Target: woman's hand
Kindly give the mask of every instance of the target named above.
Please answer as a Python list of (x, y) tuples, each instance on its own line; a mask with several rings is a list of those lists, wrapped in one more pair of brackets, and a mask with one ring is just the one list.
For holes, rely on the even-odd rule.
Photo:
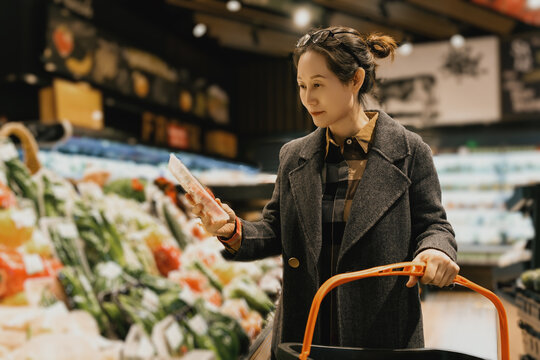
[(202, 204), (195, 203), (191, 195), (187, 193), (186, 198), (193, 206), (192, 210), (191, 210), (193, 214), (201, 219), (203, 226), (207, 232), (214, 235), (223, 237), (228, 238), (234, 235), (235, 229), (236, 214), (228, 205), (221, 202), (219, 198), (215, 199), (218, 204), (226, 211), (230, 218), (226, 221), (218, 221), (214, 222), (211, 217), (204, 210)]
[[(421, 283), (433, 285), (440, 287), (451, 285), (453, 281), (460, 269), (458, 265), (447, 255), (443, 252), (435, 249), (426, 249), (416, 256), (413, 261), (423, 262), (426, 263), (425, 273), (420, 279)], [(416, 285), (418, 281), (418, 277), (414, 276), (410, 276), (406, 286), (408, 287), (412, 287)]]

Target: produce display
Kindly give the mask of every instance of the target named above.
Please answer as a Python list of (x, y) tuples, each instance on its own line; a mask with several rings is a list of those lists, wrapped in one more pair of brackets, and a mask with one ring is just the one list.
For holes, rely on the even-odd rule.
[(19, 158), (13, 144), (3, 140), (0, 161), (0, 359), (172, 359), (203, 350), (220, 360), (237, 359), (245, 355), (272, 315), (275, 300), (281, 288), (281, 260), (276, 258), (249, 263), (226, 262), (221, 254), (223, 247), (215, 237), (206, 234), (199, 221), (190, 215), (189, 204), (170, 181), (163, 177), (153, 179), (125, 178), (104, 182), (91, 176), (81, 180), (68, 180), (45, 168), (32, 175)]

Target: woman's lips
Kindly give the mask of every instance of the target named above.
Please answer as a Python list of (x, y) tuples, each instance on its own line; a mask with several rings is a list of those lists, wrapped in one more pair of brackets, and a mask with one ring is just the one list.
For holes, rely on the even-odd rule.
[(321, 112), (311, 112), (310, 114), (313, 116), (317, 116), (325, 112), (323, 111), (319, 111)]

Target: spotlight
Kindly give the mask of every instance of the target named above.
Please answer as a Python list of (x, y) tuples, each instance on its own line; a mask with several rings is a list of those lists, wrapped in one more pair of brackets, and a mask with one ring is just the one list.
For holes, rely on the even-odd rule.
[(399, 55), (400, 54), (404, 56), (407, 56), (411, 54), (413, 50), (413, 46), (412, 43), (407, 41), (408, 42), (405, 42), (401, 45), (398, 48)]
[(450, 42), (453, 47), (457, 49), (463, 47), (465, 43), (465, 39), (462, 35), (458, 34), (456, 34), (451, 37)]
[(294, 14), (294, 23), (299, 27), (304, 27), (310, 23), (311, 19), (311, 15), (310, 11), (305, 8), (299, 8)]
[(193, 35), (198, 38), (204, 36), (207, 30), (207, 26), (206, 25), (202, 23), (197, 23), (193, 29)]
[(240, 10), (242, 7), (242, 5), (240, 1), (236, 0), (229, 0), (226, 4), (227, 9), (232, 12), (236, 12)]

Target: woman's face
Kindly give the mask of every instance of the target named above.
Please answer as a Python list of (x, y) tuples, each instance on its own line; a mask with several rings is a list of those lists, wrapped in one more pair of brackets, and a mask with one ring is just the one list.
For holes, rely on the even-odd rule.
[(357, 104), (356, 100), (357, 92), (352, 84), (343, 84), (333, 72), (328, 67), (325, 58), (319, 53), (313, 51), (309, 51), (301, 55), (298, 64), (297, 79), (299, 87), (300, 96), (302, 103), (312, 116), (314, 124), (319, 127), (326, 127), (337, 124), (342, 121), (353, 115), (353, 109)]

